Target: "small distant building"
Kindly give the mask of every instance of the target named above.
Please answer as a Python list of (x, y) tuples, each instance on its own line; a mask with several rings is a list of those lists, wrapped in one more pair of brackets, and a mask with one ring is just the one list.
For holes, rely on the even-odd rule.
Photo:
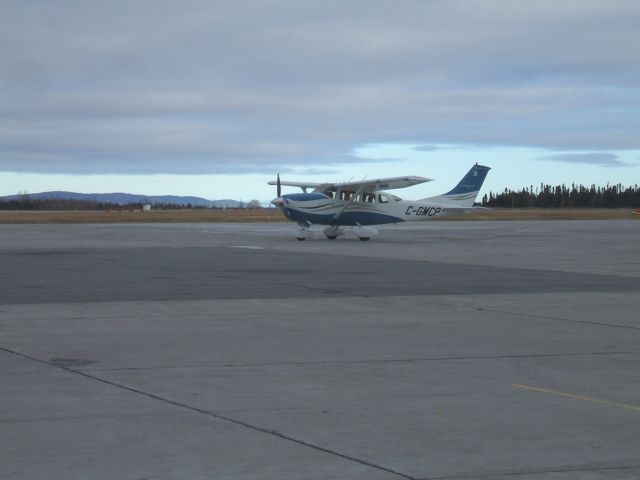
[(152, 206), (153, 205), (146, 203), (148, 204), (143, 204), (142, 206), (142, 210), (145, 211), (150, 211)]

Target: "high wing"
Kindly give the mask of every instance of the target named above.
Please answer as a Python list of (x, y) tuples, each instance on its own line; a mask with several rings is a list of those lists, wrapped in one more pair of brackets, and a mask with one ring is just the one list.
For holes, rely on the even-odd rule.
[[(306, 182), (284, 181), (280, 181), (280, 185), (287, 186), (298, 187), (304, 190), (308, 188), (316, 188), (324, 184), (315, 182)], [(267, 185), (276, 185), (279, 183), (276, 181), (269, 181)]]
[(434, 179), (417, 176), (405, 176), (403, 177), (394, 177), (378, 179), (363, 180), (361, 181), (328, 184), (322, 184), (323, 189), (329, 188), (337, 190), (358, 191), (369, 191), (386, 190), (404, 188), (431, 181)]

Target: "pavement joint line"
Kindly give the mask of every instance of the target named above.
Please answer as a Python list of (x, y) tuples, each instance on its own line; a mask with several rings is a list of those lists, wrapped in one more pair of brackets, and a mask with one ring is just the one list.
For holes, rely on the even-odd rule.
[(307, 285), (284, 283), (278, 284), (283, 287), (303, 288), (310, 291), (323, 293), (327, 293), (334, 294), (341, 297), (370, 298), (370, 295), (354, 292), (347, 290), (343, 289), (341, 290), (337, 289), (333, 289), (325, 287), (315, 287)]
[(640, 411), (640, 406), (636, 406), (602, 399), (595, 398), (593, 397), (555, 390), (520, 384), (511, 384), (514, 388), (536, 392), (549, 394), (569, 398), (586, 401), (598, 404), (621, 408), (631, 410)]
[(111, 381), (99, 377), (85, 372), (60, 365), (57, 365), (21, 352), (0, 346), (0, 350), (8, 353), (86, 378), (104, 384), (162, 402), (166, 404), (171, 405), (194, 412), (209, 416), (213, 418), (237, 425), (264, 434), (271, 436), (327, 454), (341, 458), (370, 468), (389, 473), (408, 480), (416, 480), (416, 478), (389, 468), (318, 445), (296, 438), (274, 430), (257, 426), (241, 420), (226, 416), (181, 402), (173, 400), (148, 392)]
[(493, 360), (527, 358), (558, 358), (592, 356), (625, 355), (634, 355), (640, 353), (636, 351), (616, 351), (612, 352), (596, 352), (524, 354), (518, 354), (462, 356), (424, 357), (392, 359), (374, 359), (331, 361), (303, 362), (265, 363), (249, 363), (229, 364), (166, 366), (132, 367), (110, 368), (93, 368), (89, 366), (81, 371), (131, 371), (209, 368), (213, 369), (236, 368), (279, 367), (285, 366), (300, 367), (311, 366), (372, 364), (401, 363), (473, 360)]
[[(467, 307), (471, 310), (477, 310), (479, 308), (483, 311), (507, 314), (516, 316), (520, 316), (562, 321), (576, 323), (610, 327), (627, 329), (640, 330), (640, 326), (626, 325), (590, 321), (573, 319), (532, 313), (518, 312), (489, 307)], [(438, 305), (451, 306), (456, 306), (452, 304), (440, 303)]]
[(106, 419), (149, 417), (158, 416), (181, 415), (185, 415), (185, 413), (142, 413), (119, 414), (111, 415), (76, 415), (44, 417), (22, 418), (0, 418), (0, 424), (5, 423), (17, 423), (40, 422), (50, 422), (72, 420), (83, 420)]
[(452, 475), (440, 476), (420, 477), (414, 480), (456, 480), (460, 479), (477, 480), (486, 480), (490, 478), (507, 477), (513, 477), (527, 475), (544, 474), (567, 473), (596, 472), (619, 471), (625, 471), (640, 470), (640, 465), (634, 466), (608, 466), (585, 468), (568, 468), (528, 470), (498, 473), (494, 472), (475, 474)]

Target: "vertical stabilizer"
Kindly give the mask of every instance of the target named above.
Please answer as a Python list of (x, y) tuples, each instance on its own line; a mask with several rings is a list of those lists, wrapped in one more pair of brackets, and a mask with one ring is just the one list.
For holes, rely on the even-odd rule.
[(460, 207), (472, 207), (485, 179), (490, 167), (483, 166), (476, 163), (452, 190), (442, 195), (425, 199), (422, 201), (427, 201), (454, 205)]

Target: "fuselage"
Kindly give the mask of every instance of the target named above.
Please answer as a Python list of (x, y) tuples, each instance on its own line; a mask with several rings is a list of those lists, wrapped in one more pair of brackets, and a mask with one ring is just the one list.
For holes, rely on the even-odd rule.
[(439, 217), (461, 213), (461, 209), (431, 202), (403, 200), (386, 192), (374, 192), (361, 195), (358, 200), (349, 202), (346, 198), (332, 198), (324, 193), (314, 192), (282, 195), (282, 210), (286, 217), (300, 224), (310, 224), (352, 226), (379, 225), (383, 224), (430, 220)]

